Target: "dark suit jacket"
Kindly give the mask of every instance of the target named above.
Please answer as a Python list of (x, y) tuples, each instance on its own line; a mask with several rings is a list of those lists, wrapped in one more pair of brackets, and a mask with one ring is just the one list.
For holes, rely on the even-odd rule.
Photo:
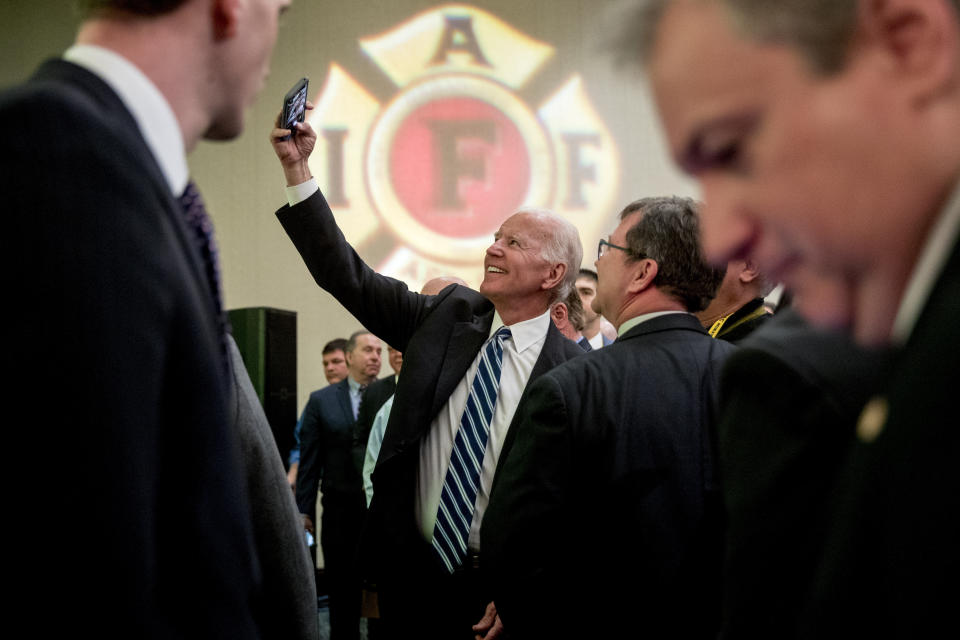
[(734, 344), (738, 344), (772, 318), (774, 314), (766, 313), (764, 307), (764, 300), (761, 296), (748, 302), (727, 318), (716, 337)]
[[(394, 404), (373, 478), (375, 493), (370, 509), (364, 556), (378, 558), (380, 568), (389, 572), (388, 563), (409, 557), (408, 549), (423, 545), (414, 517), (415, 484), (421, 439), (489, 336), (494, 314), (493, 304), (477, 292), (463, 286), (449, 286), (434, 297), (411, 292), (404, 283), (375, 273), (359, 258), (342, 236), (322, 195), (318, 192), (292, 209), (284, 206), (277, 214), (318, 284), (329, 292), (369, 330), (404, 353), (403, 373), (397, 384)], [(583, 352), (550, 324), (544, 345), (530, 377), (531, 381), (558, 364)], [(514, 429), (511, 425), (501, 451), (501, 460), (508, 454)]]
[[(10, 429), (6, 450), (15, 454), (3, 464), (5, 486), (22, 488), (8, 494), (5, 513), (19, 524), (8, 528), (6, 542), (15, 557), (6, 574), (17, 587), (10, 606), (28, 625), (42, 619), (47, 635), (64, 635), (55, 629), (91, 628), (104, 637), (255, 638), (254, 598), (260, 578), (253, 548), (250, 516), (236, 439), (227, 416), (229, 385), (214, 303), (198, 251), (192, 244), (179, 207), (133, 119), (115, 93), (99, 78), (78, 66), (59, 60), (46, 63), (28, 83), (0, 94), (0, 186), (5, 208), (2, 257), (8, 313), (4, 313), (3, 334), (10, 338), (4, 363), (16, 375), (7, 390), (13, 406), (9, 414), (26, 417), (33, 428)], [(76, 587), (56, 599), (56, 615), (51, 616), (51, 581), (68, 575)]]
[(297, 501), (300, 512), (308, 515), (315, 521), (315, 506), (318, 484), (325, 495), (337, 493), (362, 493), (362, 478), (353, 461), (353, 437), (355, 424), (349, 392), (349, 381), (345, 379), (323, 389), (312, 392), (303, 413), (301, 432), (301, 457), (297, 480)]
[(719, 568), (722, 545), (718, 487), (715, 475), (714, 396), (721, 363), (736, 347), (709, 337), (692, 315), (678, 314), (653, 318), (630, 330), (613, 344), (555, 368), (536, 381), (518, 411), (515, 443), (509, 457), (502, 459), (481, 531), (482, 564), (491, 571), (498, 611), (511, 637), (530, 638), (549, 636), (610, 638), (627, 637), (714, 637), (719, 624)]
[(817, 571), (813, 594), (800, 634), (809, 637), (856, 632), (860, 636), (934, 637), (944, 628), (955, 627), (955, 608), (960, 595), (957, 578), (960, 573), (960, 519), (960, 476), (956, 470), (960, 454), (960, 432), (957, 415), (958, 375), (960, 364), (960, 243), (956, 244), (931, 293), (906, 345), (895, 355), (890, 374), (882, 383), (876, 397), (880, 407), (886, 405), (886, 418), (874, 439), (851, 436), (852, 446), (836, 488), (836, 510), (827, 533), (825, 555)]
[(868, 397), (876, 390), (886, 360), (881, 353), (864, 351), (844, 336), (812, 328), (789, 309), (775, 317), (744, 341), (723, 369), (720, 399), (720, 465), (728, 527), (724, 580), (724, 636), (731, 638), (794, 638), (818, 562), (825, 550), (824, 533), (833, 519), (833, 499), (840, 470), (849, 451), (857, 417)]
[(270, 425), (251, 382), (238, 348), (231, 335), (229, 342), (233, 380), (233, 401), (230, 407), (230, 417), (240, 439), (243, 466), (250, 495), (257, 557), (263, 572), (263, 600), (259, 608), (258, 618), (264, 637), (303, 640), (318, 640), (317, 598), (314, 571), (305, 539), (302, 523)]
[(396, 374), (375, 381), (368, 386), (362, 396), (355, 429), (353, 446), (354, 462), (362, 474), (363, 465), (368, 441), (376, 415), (387, 399), (394, 395), (396, 388)]

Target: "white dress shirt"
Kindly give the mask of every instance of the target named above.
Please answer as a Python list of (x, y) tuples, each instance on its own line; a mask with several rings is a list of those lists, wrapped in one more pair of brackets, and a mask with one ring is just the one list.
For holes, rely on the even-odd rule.
[[(540, 316), (510, 326), (511, 338), (505, 340), (499, 392), (492, 419), (481, 472), (481, 480), (468, 542), (468, 549), (479, 552), (479, 531), (503, 442), (526, 384), (542, 349), (550, 321), (549, 310)], [(460, 422), (481, 357), (482, 348), (446, 403), (432, 423), (421, 445), (416, 500), (416, 515), (424, 540), (428, 542), (432, 541), (442, 489)], [(502, 324), (495, 320), (491, 328), (491, 336)]]
[(952, 195), (930, 231), (920, 256), (916, 263), (909, 282), (900, 303), (892, 331), (892, 341), (899, 346), (906, 343), (938, 278), (946, 264), (960, 235), (960, 183), (958, 183)]
[(181, 197), (187, 185), (189, 176), (182, 133), (174, 113), (164, 96), (148, 77), (124, 57), (108, 49), (92, 45), (74, 45), (64, 53), (63, 59), (84, 68), (98, 76), (115, 91), (132, 115), (163, 174), (174, 197)]

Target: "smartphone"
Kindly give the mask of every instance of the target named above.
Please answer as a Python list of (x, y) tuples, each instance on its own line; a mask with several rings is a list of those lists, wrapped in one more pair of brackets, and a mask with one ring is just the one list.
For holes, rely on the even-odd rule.
[[(281, 119), (281, 127), (293, 130), (292, 136), (295, 131), (292, 127), (295, 123), (304, 121), (308, 89), (308, 78), (304, 77), (299, 80), (287, 93), (284, 98)], [(289, 135), (282, 139), (290, 139)]]

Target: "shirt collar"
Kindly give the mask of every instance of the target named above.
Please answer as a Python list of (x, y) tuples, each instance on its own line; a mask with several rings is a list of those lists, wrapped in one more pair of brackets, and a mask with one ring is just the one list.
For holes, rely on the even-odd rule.
[(349, 389), (352, 394), (357, 394), (360, 390), (360, 383), (355, 380), (348, 373), (347, 380)]
[[(507, 326), (511, 332), (512, 343), (517, 353), (521, 353), (544, 339), (549, 328), (550, 318), (550, 309), (549, 308), (542, 315)], [(491, 329), (491, 336), (501, 326), (505, 326), (497, 314)]]
[(688, 313), (683, 311), (667, 310), (669, 311), (664, 311), (652, 312), (633, 317), (625, 321), (618, 329), (618, 337), (622, 336), (634, 327), (646, 321), (659, 316), (682, 313)]
[(940, 274), (949, 258), (952, 249), (960, 236), (960, 182), (958, 182), (944, 209), (931, 229), (903, 296), (894, 323), (891, 336), (895, 344), (902, 345), (906, 343)]
[(72, 46), (64, 53), (63, 58), (94, 73), (110, 86), (133, 116), (148, 146), (156, 159), (173, 195), (178, 198), (187, 186), (189, 175), (182, 133), (173, 111), (161, 92), (146, 75), (133, 64), (118, 53), (99, 46), (81, 44)]

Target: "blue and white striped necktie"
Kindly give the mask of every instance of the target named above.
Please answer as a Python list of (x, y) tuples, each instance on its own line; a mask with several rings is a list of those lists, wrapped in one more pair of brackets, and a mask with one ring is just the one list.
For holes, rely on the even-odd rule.
[(499, 391), (503, 352), (503, 341), (512, 336), (508, 327), (502, 327), (485, 344), (480, 361), (454, 443), (453, 450), (441, 494), (432, 545), (439, 558), (450, 573), (462, 564), (466, 556), (468, 539), (480, 483), (480, 475), (492, 418)]

